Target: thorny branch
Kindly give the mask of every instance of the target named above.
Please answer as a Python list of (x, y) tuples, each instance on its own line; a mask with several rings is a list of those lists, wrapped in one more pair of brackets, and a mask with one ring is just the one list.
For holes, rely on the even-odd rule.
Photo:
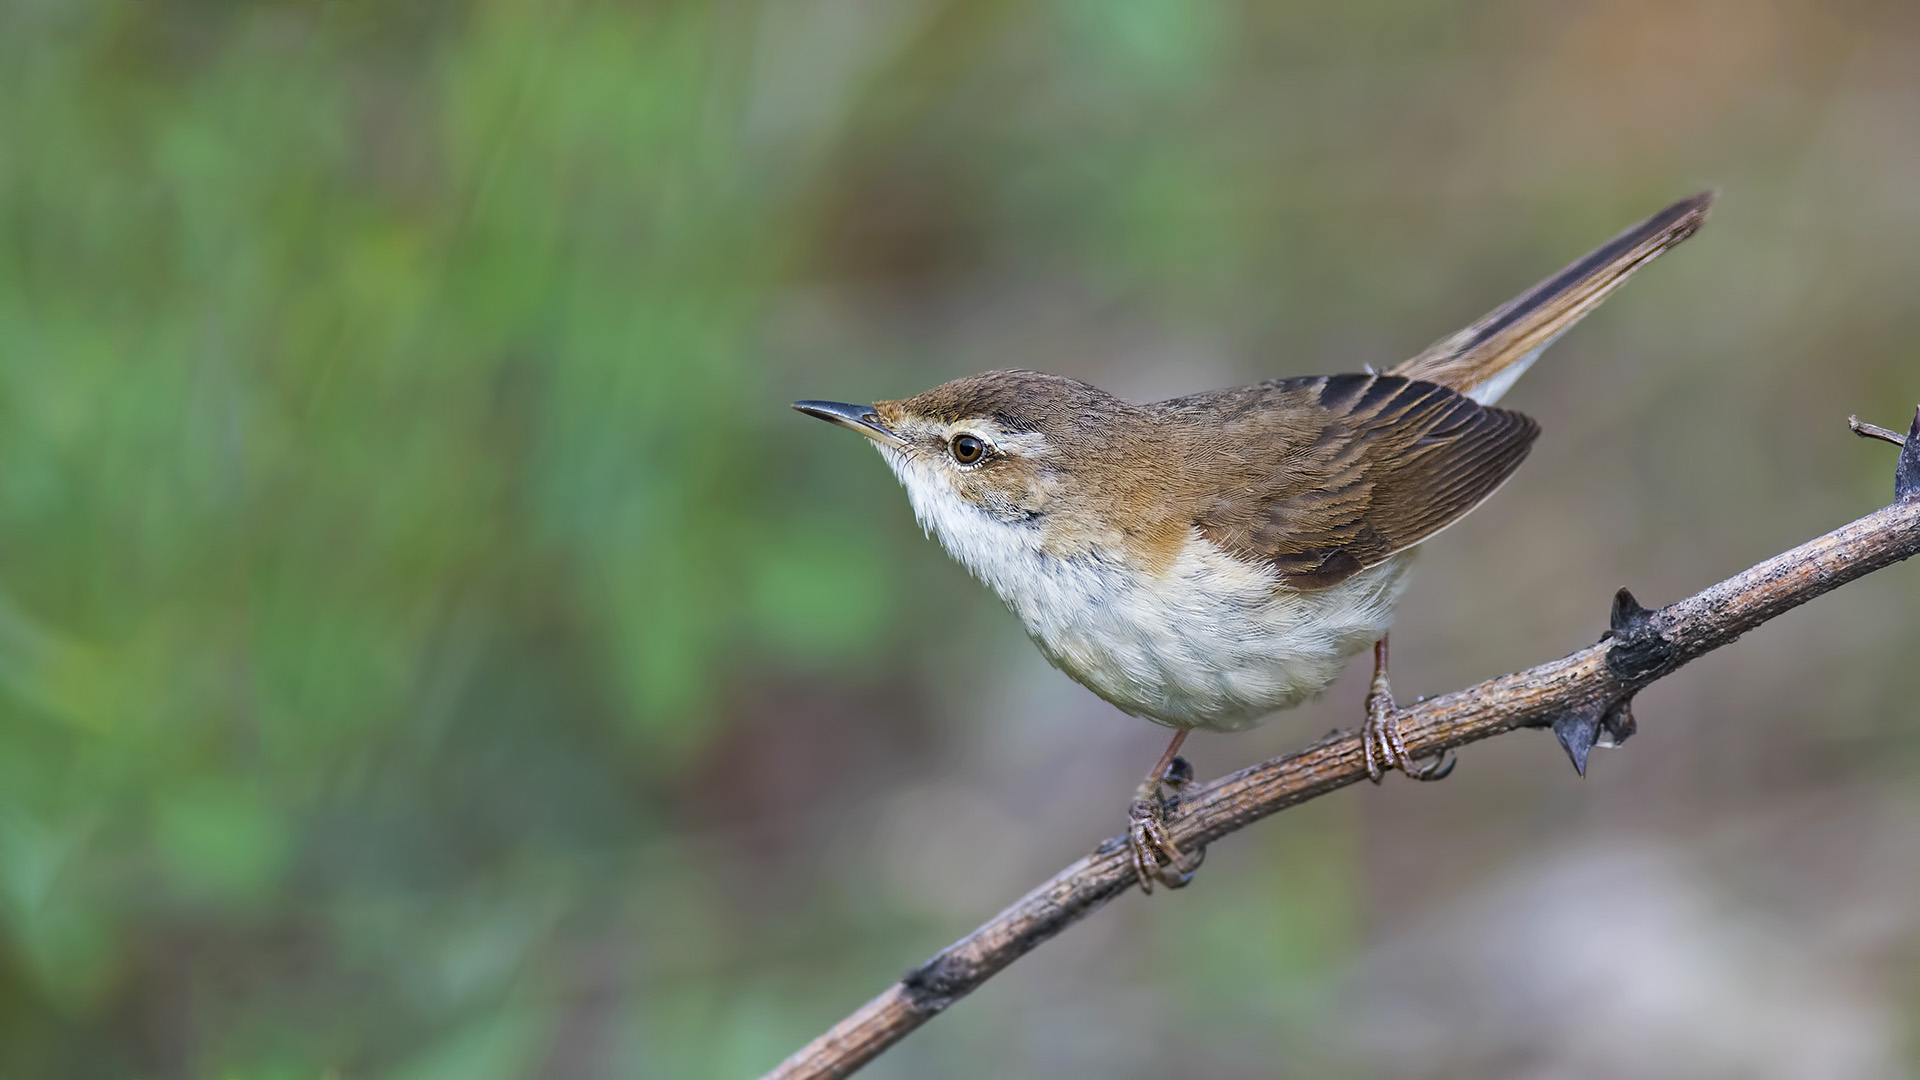
[[(1522, 727), (1551, 727), (1579, 769), (1584, 769), (1588, 748), (1603, 740), (1622, 741), (1635, 730), (1629, 704), (1637, 691), (1708, 651), (1730, 643), (1750, 629), (1843, 584), (1920, 553), (1920, 413), (1919, 409), (1907, 437), (1848, 418), (1854, 432), (1902, 445), (1895, 473), (1895, 503), (1657, 611), (1644, 608), (1623, 588), (1614, 599), (1610, 629), (1598, 644), (1552, 662), (1414, 705), (1403, 713), (1402, 729), (1410, 750), (1421, 758)], [(1115, 837), (1054, 876), (977, 929), (921, 965), (767, 1074), (765, 1080), (793, 1080), (847, 1076), (1020, 957), (1136, 884), (1123, 837)], [(1361, 737), (1350, 731), (1222, 778), (1183, 796), (1169, 827), (1174, 840), (1185, 852), (1203, 851), (1206, 845), (1273, 813), (1367, 778)]]

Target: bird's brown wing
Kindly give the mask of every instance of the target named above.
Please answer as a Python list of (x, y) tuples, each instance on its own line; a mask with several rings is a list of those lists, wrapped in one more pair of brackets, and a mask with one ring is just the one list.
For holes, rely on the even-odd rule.
[(1515, 470), (1539, 432), (1535, 421), (1517, 412), (1482, 406), (1458, 392), (1436, 384), (1389, 375), (1351, 374), (1282, 380), (1248, 388), (1167, 402), (1161, 407), (1169, 413), (1202, 412), (1210, 416), (1209, 437), (1194, 447), (1186, 477), (1209, 476), (1196, 523), (1204, 536), (1239, 558), (1274, 565), (1288, 587), (1325, 589), (1429, 537), (1478, 505)]

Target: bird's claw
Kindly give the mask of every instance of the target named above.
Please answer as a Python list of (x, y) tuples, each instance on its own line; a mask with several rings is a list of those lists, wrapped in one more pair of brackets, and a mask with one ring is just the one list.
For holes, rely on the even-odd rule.
[(1426, 782), (1442, 780), (1453, 771), (1458, 756), (1442, 752), (1421, 764), (1409, 752), (1399, 727), (1404, 714), (1394, 703), (1387, 673), (1386, 642), (1384, 638), (1376, 646), (1376, 665), (1366, 702), (1366, 720), (1362, 731), (1365, 762), (1369, 778), (1377, 786), (1388, 769), (1397, 768), (1413, 779)]
[[(1191, 881), (1204, 856), (1204, 852), (1184, 853), (1177, 844), (1167, 827), (1167, 817), (1177, 804), (1178, 790), (1192, 781), (1192, 769), (1184, 759), (1175, 757), (1163, 776), (1143, 786), (1129, 807), (1128, 845), (1132, 866), (1143, 893), (1151, 894), (1155, 881), (1171, 889), (1184, 887)], [(1169, 798), (1162, 788), (1172, 788), (1176, 794)]]
[(1139, 799), (1131, 803), (1128, 836), (1128, 844), (1133, 868), (1143, 893), (1151, 894), (1155, 881), (1169, 888), (1181, 888), (1189, 883), (1200, 861), (1200, 857), (1186, 855), (1173, 840), (1162, 819), (1159, 807), (1154, 801)]

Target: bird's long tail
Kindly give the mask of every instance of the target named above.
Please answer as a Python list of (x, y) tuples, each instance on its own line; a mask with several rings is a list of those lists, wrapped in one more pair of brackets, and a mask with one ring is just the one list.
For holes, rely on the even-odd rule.
[(1628, 280), (1641, 267), (1693, 234), (1703, 223), (1716, 193), (1707, 191), (1675, 203), (1615, 236), (1612, 240), (1475, 322), (1392, 369), (1391, 374), (1438, 383), (1464, 392), (1482, 404), (1494, 403), (1552, 342)]

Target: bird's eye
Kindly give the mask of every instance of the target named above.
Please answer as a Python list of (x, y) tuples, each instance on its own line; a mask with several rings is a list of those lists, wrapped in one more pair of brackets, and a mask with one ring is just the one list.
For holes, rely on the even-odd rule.
[(950, 442), (950, 452), (955, 461), (962, 465), (972, 465), (978, 463), (986, 454), (986, 443), (978, 437), (967, 433), (954, 435)]

